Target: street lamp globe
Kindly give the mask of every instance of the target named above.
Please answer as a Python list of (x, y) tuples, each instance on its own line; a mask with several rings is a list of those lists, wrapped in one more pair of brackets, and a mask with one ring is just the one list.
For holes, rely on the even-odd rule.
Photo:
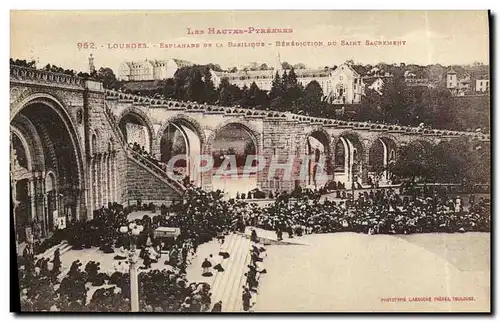
[(124, 226), (120, 227), (119, 231), (122, 233), (127, 233), (128, 229), (128, 227), (127, 226)]
[(143, 226), (141, 225), (137, 225), (136, 228), (135, 226), (133, 230), (132, 228), (132, 233), (134, 236), (138, 236), (143, 230)]
[(128, 227), (129, 227), (129, 229), (133, 230), (136, 226), (137, 225), (133, 222), (131, 222)]

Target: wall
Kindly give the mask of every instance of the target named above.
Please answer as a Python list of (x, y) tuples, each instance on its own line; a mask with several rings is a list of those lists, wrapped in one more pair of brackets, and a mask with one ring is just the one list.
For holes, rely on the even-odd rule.
[[(108, 143), (112, 142), (113, 149), (115, 150), (116, 176), (116, 191), (110, 194), (112, 197), (108, 201), (112, 202), (123, 203), (127, 196), (127, 192), (125, 183), (126, 177), (126, 154), (123, 145), (123, 140), (120, 135), (116, 130), (118, 127), (110, 122), (113, 121), (106, 116), (104, 102), (104, 93), (102, 89), (88, 89), (85, 94), (86, 98), (85, 106), (86, 144), (87, 155), (93, 159), (101, 158), (103, 153), (109, 153), (108, 148)], [(91, 162), (87, 163), (87, 178), (91, 178), (88, 185), (89, 195), (91, 195), (94, 184), (102, 184), (99, 179), (95, 182), (94, 176), (91, 170)], [(89, 217), (91, 217), (95, 207), (92, 203), (92, 198), (89, 196), (87, 206)], [(97, 135), (97, 148), (95, 152), (91, 150), (92, 135)]]
[(162, 180), (154, 175), (142, 165), (131, 159), (127, 159), (126, 166), (126, 184), (128, 193), (127, 198), (127, 202), (131, 204), (135, 204), (137, 200), (141, 199), (143, 203), (148, 203), (152, 202), (156, 204), (168, 204), (175, 200), (180, 198), (180, 195), (175, 191), (166, 183)]

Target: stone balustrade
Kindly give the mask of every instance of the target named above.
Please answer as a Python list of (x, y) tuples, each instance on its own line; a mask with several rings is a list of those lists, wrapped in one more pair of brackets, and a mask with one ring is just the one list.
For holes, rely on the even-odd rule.
[(146, 97), (138, 95), (111, 90), (106, 90), (105, 94), (107, 100), (117, 100), (136, 104), (147, 105), (151, 108), (163, 108), (182, 111), (204, 113), (216, 113), (234, 116), (238, 116), (279, 120), (285, 120), (308, 124), (315, 124), (328, 127), (334, 127), (349, 128), (358, 130), (375, 131), (380, 131), (407, 134), (444, 137), (458, 137), (462, 136), (471, 137), (485, 141), (490, 141), (490, 135), (476, 132), (458, 131), (417, 127), (405, 126), (393, 124), (385, 124), (366, 122), (362, 122), (346, 121), (334, 119), (305, 116), (287, 112), (268, 111), (242, 108), (238, 106), (234, 107), (227, 107), (210, 105), (193, 102), (185, 102)]
[(10, 77), (11, 81), (14, 80), (31, 82), (60, 84), (65, 86), (83, 88), (85, 87), (85, 79), (79, 77), (66, 74), (53, 72), (32, 68), (10, 65)]

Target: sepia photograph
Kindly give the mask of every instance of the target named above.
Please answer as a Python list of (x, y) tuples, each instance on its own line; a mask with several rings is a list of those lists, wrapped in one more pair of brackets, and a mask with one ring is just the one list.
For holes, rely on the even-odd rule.
[(117, 312), (217, 314), (228, 313), (491, 313), (491, 124), (490, 13), (486, 11), (334, 11), (330, 10), (230, 11), (89, 11), (11, 10), (10, 15), (10, 247), (12, 254), (11, 301), (18, 303), (17, 312)]

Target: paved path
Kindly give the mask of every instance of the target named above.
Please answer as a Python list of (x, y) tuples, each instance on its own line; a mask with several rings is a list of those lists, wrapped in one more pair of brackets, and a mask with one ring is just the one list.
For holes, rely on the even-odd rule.
[[(372, 236), (352, 233), (334, 233), (336, 234), (308, 235), (300, 239), (310, 246), (268, 246), (268, 255), (266, 265), (268, 273), (261, 281), (259, 298), (255, 308), (256, 312), (308, 312), (334, 311), (338, 312), (405, 311), (489, 311), (489, 290), (490, 280), (489, 245), (490, 235), (486, 233), (444, 234), (427, 234), (407, 236), (379, 235)], [(449, 296), (474, 297), (475, 301), (461, 302), (382, 302), (382, 297), (426, 297)]]

